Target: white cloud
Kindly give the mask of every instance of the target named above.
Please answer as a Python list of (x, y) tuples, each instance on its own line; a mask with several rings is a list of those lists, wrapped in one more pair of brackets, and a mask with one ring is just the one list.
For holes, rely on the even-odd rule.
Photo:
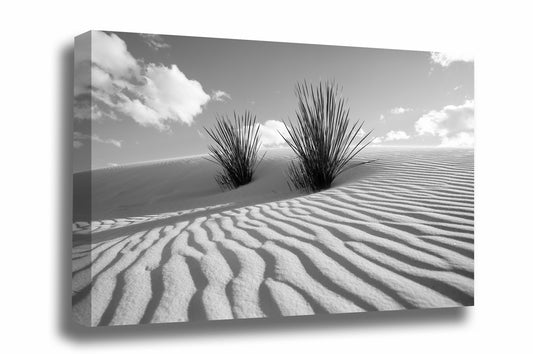
[(434, 110), (424, 115), (415, 122), (415, 129), (420, 136), (426, 134), (441, 137), (441, 146), (473, 146), (474, 138), (474, 100), (467, 100), (463, 105), (450, 105), (446, 106), (440, 110)]
[(455, 53), (431, 52), (431, 61), (444, 67), (448, 67), (450, 65), (455, 62), (472, 62), (474, 59), (472, 55), (465, 53)]
[[(145, 84), (137, 88), (143, 100), (144, 105), (154, 111), (157, 115), (158, 124), (164, 124), (165, 121), (178, 121), (190, 125), (193, 121), (195, 116), (202, 112), (202, 106), (210, 100), (210, 96), (204, 92), (201, 84), (197, 81), (188, 79), (179, 69), (175, 64), (169, 68), (164, 66), (149, 64), (146, 69), (144, 78)], [(150, 115), (145, 123), (150, 123), (154, 120)]]
[(169, 44), (165, 42), (161, 36), (156, 34), (140, 34), (140, 36), (144, 39), (145, 43), (155, 50), (163, 49), (164, 48), (169, 48), (170, 46)]
[(118, 118), (115, 113), (114, 111), (110, 110), (111, 111), (106, 111), (102, 109), (96, 105), (93, 105), (91, 111), (91, 115), (92, 119), (98, 120), (109, 119), (114, 120), (118, 120)]
[(395, 107), (390, 110), (390, 113), (395, 114), (397, 115), (406, 113), (412, 111), (412, 109), (410, 108), (399, 107)]
[(85, 119), (101, 120), (106, 119), (119, 120), (114, 111), (108, 109), (104, 109), (98, 105), (94, 104), (90, 105), (90, 99), (85, 100), (83, 99), (81, 100), (75, 100), (74, 105), (74, 118), (82, 120)]
[(93, 66), (91, 69), (91, 86), (95, 87), (107, 93), (112, 93), (114, 89), (113, 82), (113, 77), (107, 72), (97, 66)]
[(385, 141), (405, 140), (409, 139), (411, 137), (404, 131), (389, 131), (385, 136)]
[(384, 142), (390, 141), (405, 140), (410, 139), (410, 136), (404, 131), (389, 131), (389, 132), (385, 134), (385, 136), (376, 137), (372, 140), (372, 144), (381, 144)]
[[(118, 119), (115, 113), (119, 112), (129, 117), (142, 126), (151, 126), (163, 130), (168, 129), (171, 122), (178, 122), (189, 125), (193, 123), (195, 117), (201, 113), (205, 104), (212, 99), (221, 100), (231, 97), (225, 92), (216, 90), (213, 98), (204, 92), (201, 84), (197, 80), (189, 79), (175, 64), (168, 67), (164, 65), (149, 63), (138, 61), (130, 54), (124, 41), (114, 34), (107, 34), (103, 32), (93, 32), (92, 42), (91, 93), (94, 103), (90, 110), (87, 104), (83, 105), (83, 97), (76, 97), (75, 108), (75, 118), (85, 118), (100, 119), (107, 118)], [(157, 41), (157, 37), (147, 36), (143, 38)], [(82, 86), (78, 91), (85, 93)]]
[[(73, 106), (73, 110), (74, 118), (82, 120), (83, 119), (90, 119), (91, 117), (91, 113), (90, 98), (88, 97), (82, 97), (74, 100)], [(87, 95), (82, 95), (85, 96)]]
[(94, 135), (90, 138), (94, 141), (96, 141), (105, 144), (110, 144), (120, 148), (122, 147), (122, 142), (114, 139), (102, 139), (97, 136), (98, 135)]
[(261, 136), (261, 145), (264, 147), (271, 147), (285, 145), (286, 143), (280, 133), (284, 135), (284, 136), (288, 136), (288, 132), (283, 122), (275, 120), (269, 120), (264, 123), (259, 125), (259, 132)]
[(118, 140), (114, 139), (103, 139), (101, 138), (97, 135), (90, 135), (84, 134), (80, 132), (74, 132), (74, 148), (79, 148), (84, 145), (83, 144), (84, 139), (85, 140), (89, 140), (104, 144), (110, 144), (115, 146), (119, 148), (122, 146), (122, 142)]
[(385, 118), (385, 117), (382, 113), (379, 118), (380, 120), (384, 120)]
[(366, 133), (364, 130), (364, 129), (361, 128), (357, 134), (358, 137), (363, 137)]
[(444, 137), (440, 145), (440, 146), (445, 147), (473, 147), (474, 145), (474, 133), (472, 132), (461, 132), (451, 137)]
[(113, 82), (114, 90), (112, 94), (113, 99), (104, 93), (102, 99), (98, 93), (94, 97), (127, 115), (143, 126), (153, 126), (161, 130), (168, 129), (168, 122), (180, 122), (188, 125), (192, 124), (194, 117), (203, 112), (203, 106), (210, 100), (210, 96), (206, 94), (198, 81), (188, 79), (175, 64), (170, 67), (160, 65), (150, 64), (143, 68), (142, 84), (136, 85), (126, 82)]
[(165, 125), (162, 121), (161, 116), (153, 109), (144, 104), (136, 98), (132, 100), (126, 97), (123, 98), (125, 99), (116, 106), (119, 110), (130, 117), (142, 126), (153, 126), (161, 130), (167, 129)]
[(219, 90), (217, 90), (212, 92), (211, 99), (213, 99), (215, 101), (225, 102), (227, 98), (228, 99), (231, 99), (231, 96), (227, 93), (223, 91)]
[(91, 56), (93, 64), (97, 66), (117, 79), (118, 77), (130, 78), (139, 74), (140, 70), (140, 66), (134, 57), (130, 54), (124, 41), (114, 34), (109, 35), (103, 32), (97, 31), (92, 31)]

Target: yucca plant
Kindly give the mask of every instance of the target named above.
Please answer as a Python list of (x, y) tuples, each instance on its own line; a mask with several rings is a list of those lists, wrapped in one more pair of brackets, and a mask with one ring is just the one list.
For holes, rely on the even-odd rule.
[(233, 189), (246, 184), (252, 181), (255, 170), (261, 161), (263, 156), (259, 157), (260, 141), (259, 126), (256, 122), (256, 117), (247, 111), (242, 116), (234, 112), (232, 120), (227, 116), (217, 116), (215, 125), (213, 129), (204, 128), (207, 133), (213, 140), (214, 144), (209, 146), (209, 159), (222, 167), (222, 171), (215, 176), (216, 181), (222, 189)]
[(336, 177), (348, 169), (357, 165), (350, 163), (355, 156), (371, 142), (368, 138), (371, 131), (359, 137), (364, 122), (358, 121), (350, 125), (349, 116), (349, 110), (337, 84), (331, 82), (319, 83), (317, 87), (304, 81), (304, 83), (297, 83), (295, 91), (298, 102), (298, 107), (296, 113), (296, 122), (284, 123), (288, 133), (286, 136), (282, 135), (289, 146), (295, 153), (297, 158), (289, 164), (288, 175), (291, 187), (302, 190), (313, 192), (329, 188)]

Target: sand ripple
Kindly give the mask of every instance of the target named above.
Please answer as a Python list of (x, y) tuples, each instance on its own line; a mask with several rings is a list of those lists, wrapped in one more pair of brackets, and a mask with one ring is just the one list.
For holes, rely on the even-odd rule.
[[(472, 305), (474, 300), (474, 197), (473, 150), (436, 150), (374, 151), (377, 159), (370, 173), (321, 193), (233, 209), (205, 209), (75, 224), (73, 258), (73, 310), (78, 321), (92, 326), (284, 316)], [(90, 231), (93, 235), (89, 241), (85, 235)]]

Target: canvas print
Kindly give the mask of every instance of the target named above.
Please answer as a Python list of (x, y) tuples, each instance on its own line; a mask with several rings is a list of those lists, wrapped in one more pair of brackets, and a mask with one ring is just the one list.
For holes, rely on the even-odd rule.
[(75, 38), (75, 75), (73, 111), (73, 155), (72, 310), (74, 321), (87, 326), (105, 326), (263, 318), (470, 306), (474, 304), (474, 69), (472, 57), (464, 54), (238, 40), (99, 31), (90, 31)]

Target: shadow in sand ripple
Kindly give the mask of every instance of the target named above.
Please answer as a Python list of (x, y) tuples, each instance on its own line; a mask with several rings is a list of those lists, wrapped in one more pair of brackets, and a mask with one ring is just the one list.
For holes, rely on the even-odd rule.
[[(473, 150), (465, 149), (401, 149), (378, 148), (365, 150), (365, 158), (377, 160), (349, 171), (328, 190), (307, 195), (288, 191), (283, 171), (288, 160), (283, 148), (269, 152), (267, 165), (249, 185), (223, 194), (211, 184), (209, 194), (198, 183), (212, 180), (211, 170), (201, 170), (207, 165), (190, 158), (186, 162), (174, 161), (142, 165), (100, 172), (95, 180), (98, 198), (109, 199), (114, 196), (121, 200), (116, 206), (130, 206), (101, 217), (99, 221), (74, 223), (72, 266), (73, 285), (72, 300), (76, 310), (90, 302), (93, 325), (107, 325), (240, 318), (272, 317), (382, 310), (472, 305), (474, 301), (474, 180)], [(148, 212), (144, 215), (121, 215), (131, 208), (148, 211), (146, 205), (124, 202), (129, 199), (146, 200), (146, 190), (161, 194), (152, 200), (171, 203), (157, 208), (186, 207), (185, 199), (203, 206), (190, 205), (186, 212)], [(175, 189), (178, 180), (183, 187), (193, 183), (192, 191)], [(162, 171), (172, 171), (174, 180), (158, 174)], [(206, 205), (210, 193), (214, 193), (213, 205)]]

